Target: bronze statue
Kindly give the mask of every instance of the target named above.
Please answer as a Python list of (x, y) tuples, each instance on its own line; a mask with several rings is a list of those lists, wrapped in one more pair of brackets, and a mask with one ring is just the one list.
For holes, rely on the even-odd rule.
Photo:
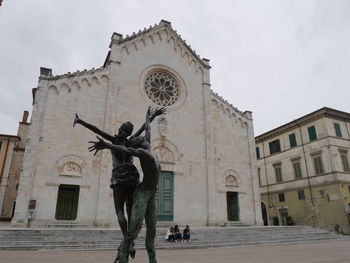
[[(115, 209), (120, 227), (124, 238), (127, 238), (128, 229), (130, 226), (130, 218), (131, 214), (133, 193), (136, 185), (139, 184), (139, 174), (136, 168), (133, 164), (133, 160), (131, 155), (111, 149), (113, 164), (111, 183), (110, 187), (113, 189), (113, 194)], [(122, 124), (118, 130), (118, 134), (113, 136), (84, 121), (76, 114), (73, 124), (73, 128), (76, 124), (80, 124), (109, 141), (114, 145), (120, 145), (127, 146), (130, 139), (136, 138), (145, 130), (145, 125), (144, 123), (137, 132), (128, 139), (127, 137), (131, 135), (133, 130), (133, 124), (128, 121)], [(150, 118), (149, 122), (153, 121), (155, 117), (164, 113), (166, 108), (161, 108), (155, 110)], [(126, 210), (128, 218), (128, 222), (126, 219), (124, 213), (124, 204), (126, 204)]]
[(146, 227), (146, 239), (145, 243), (150, 263), (157, 263), (154, 242), (156, 234), (156, 214), (155, 197), (158, 181), (160, 174), (160, 166), (157, 157), (153, 151), (152, 151), (150, 142), (151, 140), (150, 119), (157, 111), (154, 112), (149, 108), (146, 115), (145, 130), (145, 137), (139, 136), (130, 139), (127, 146), (107, 143), (97, 136), (98, 142), (91, 142), (93, 145), (89, 147), (89, 151), (95, 151), (94, 155), (100, 150), (108, 148), (121, 154), (125, 154), (129, 156), (134, 156), (139, 158), (143, 174), (143, 179), (141, 184), (137, 185), (134, 192), (133, 201), (129, 231), (127, 236), (120, 245), (118, 255), (115, 262), (124, 263), (128, 262), (129, 254), (133, 259), (135, 255), (134, 242), (141, 230), (143, 219), (145, 219)]

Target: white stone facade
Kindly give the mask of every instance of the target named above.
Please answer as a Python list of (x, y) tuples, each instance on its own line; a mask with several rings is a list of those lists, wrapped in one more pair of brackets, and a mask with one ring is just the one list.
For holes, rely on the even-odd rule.
[(35, 96), (28, 142), (26, 150), (13, 225), (22, 225), (27, 223), (28, 206), (29, 200), (36, 200), (35, 214), (30, 225), (43, 225), (56, 221), (55, 214), (59, 184), (76, 185), (80, 186), (78, 209), (76, 222), (89, 225), (106, 226), (113, 226), (117, 225), (112, 195), (112, 191), (109, 187), (112, 167), (110, 152), (106, 150), (94, 156), (87, 151), (88, 141), (96, 139), (94, 133), (79, 125), (73, 128), (72, 123), (76, 112), (84, 120), (95, 125), (110, 134), (115, 134), (122, 123), (129, 120), (134, 124), (134, 132), (144, 121), (144, 116), (148, 106), (158, 106), (149, 97), (145, 89), (145, 80), (154, 72), (163, 72), (178, 82), (174, 101), (167, 105), (167, 114), (156, 119), (152, 124), (152, 146), (160, 158), (162, 170), (173, 172), (173, 221), (195, 225), (218, 225), (228, 222), (226, 192), (237, 192), (239, 197), (239, 221), (253, 225), (261, 224), (260, 198), (257, 175), (252, 115), (247, 111), (242, 113), (210, 90), (209, 63), (208, 59), (200, 59), (172, 28), (169, 22), (162, 20), (159, 24), (129, 37), (124, 38), (117, 33), (113, 34), (109, 53), (103, 67), (96, 69), (58, 76), (53, 76), (50, 69), (41, 68), (41, 74)]

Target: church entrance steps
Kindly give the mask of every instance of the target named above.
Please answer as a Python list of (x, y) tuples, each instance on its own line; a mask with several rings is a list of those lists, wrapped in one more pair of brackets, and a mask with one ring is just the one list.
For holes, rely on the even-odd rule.
[[(157, 228), (156, 248), (160, 249), (176, 249), (195, 248), (218, 247), (244, 246), (278, 244), (316, 242), (327, 241), (350, 240), (349, 237), (306, 226), (290, 226), (286, 227), (193, 227), (191, 230), (191, 242), (168, 243), (163, 239), (168, 228)], [(119, 229), (94, 229), (90, 228), (82, 229), (48, 229), (32, 229), (0, 228), (0, 250), (115, 250), (122, 239), (122, 235)], [(145, 230), (143, 228), (136, 243), (136, 248), (144, 249)]]

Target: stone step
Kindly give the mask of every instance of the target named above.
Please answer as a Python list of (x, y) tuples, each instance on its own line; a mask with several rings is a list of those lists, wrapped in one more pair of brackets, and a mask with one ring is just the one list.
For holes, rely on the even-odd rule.
[[(322, 230), (310, 227), (290, 226), (292, 227), (217, 227), (195, 228), (191, 228), (191, 242), (167, 243), (164, 238), (167, 228), (161, 228), (157, 229), (156, 247), (160, 248), (188, 248), (203, 247), (228, 246), (271, 244), (301, 242), (315, 242), (331, 240), (349, 240), (349, 238)], [(0, 229), (0, 249), (27, 249), (34, 250), (43, 249), (47, 250), (66, 249), (82, 250), (109, 249), (116, 249), (117, 245), (123, 239), (120, 230), (114, 229), (32, 229), (29, 228), (18, 230), (14, 228), (7, 228), (5, 229)], [(143, 228), (136, 243), (136, 248), (144, 248), (145, 231)]]

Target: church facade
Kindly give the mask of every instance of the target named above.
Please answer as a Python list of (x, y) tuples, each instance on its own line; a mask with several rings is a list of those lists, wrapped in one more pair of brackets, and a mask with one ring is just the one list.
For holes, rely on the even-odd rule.
[[(111, 154), (108, 150), (101, 151), (95, 156), (87, 151), (88, 141), (95, 140), (95, 134), (79, 125), (72, 127), (75, 112), (82, 119), (114, 136), (122, 123), (129, 120), (133, 123), (135, 132), (142, 124), (148, 106), (166, 107), (168, 113), (154, 120), (152, 124), (152, 146), (160, 160), (162, 171), (157, 194), (157, 220), (201, 226), (208, 225), (223, 225), (233, 221), (253, 225), (262, 225), (259, 188), (257, 173), (252, 115), (250, 111), (241, 112), (210, 89), (210, 69), (209, 60), (199, 57), (173, 29), (169, 22), (162, 20), (159, 24), (125, 37), (115, 32), (111, 39), (110, 50), (103, 66), (97, 69), (79, 71), (56, 76), (47, 68), (41, 68), (38, 85), (33, 91), (34, 100), (31, 122), (18, 192), (16, 209), (12, 222), (14, 226), (28, 225), (28, 219), (31, 226), (45, 226), (66, 221), (89, 226), (112, 227), (117, 226), (112, 193), (109, 187), (112, 167)], [(140, 169), (137, 157), (134, 164)]]

